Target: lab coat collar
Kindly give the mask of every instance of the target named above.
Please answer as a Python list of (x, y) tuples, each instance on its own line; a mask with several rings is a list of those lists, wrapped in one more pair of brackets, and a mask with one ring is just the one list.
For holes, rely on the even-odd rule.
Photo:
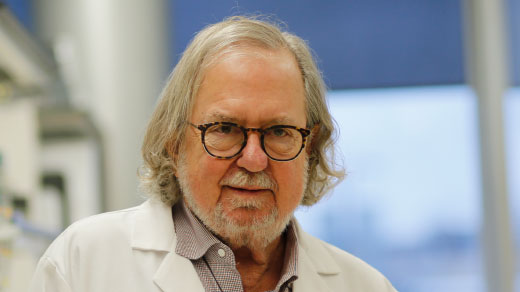
[(171, 249), (175, 241), (175, 235), (173, 222), (171, 212), (171, 208), (165, 204), (157, 200), (149, 199), (140, 206), (138, 211), (135, 216), (131, 242), (132, 249), (147, 250), (151, 250), (169, 252)]
[(325, 248), (322, 242), (303, 231), (300, 226), (295, 220), (295, 225), (298, 237), (299, 246), (298, 255), (299, 253), (298, 264), (298, 279), (294, 283), (294, 291), (298, 292), (327, 291), (331, 291), (323, 276), (332, 277), (340, 276), (341, 270), (329, 252)]
[(167, 253), (153, 277), (153, 281), (163, 292), (185, 291), (204, 292), (204, 288), (193, 265), (190, 260), (175, 253), (176, 241), (175, 231), (170, 207), (156, 200), (150, 199), (141, 205), (136, 215), (133, 228), (132, 239), (132, 248), (137, 250), (163, 252)]
[(194, 267), (190, 260), (175, 253), (173, 248), (173, 250), (167, 254), (154, 276), (153, 280), (164, 292), (185, 291), (204, 292), (204, 288)]

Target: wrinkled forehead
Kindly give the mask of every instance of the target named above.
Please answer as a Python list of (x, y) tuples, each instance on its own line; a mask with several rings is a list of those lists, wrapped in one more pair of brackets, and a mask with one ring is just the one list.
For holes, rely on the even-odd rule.
[(262, 44), (251, 43), (247, 42), (238, 42), (230, 45), (220, 50), (213, 53), (209, 53), (204, 59), (200, 66), (198, 75), (194, 83), (194, 90), (193, 88), (189, 113), (190, 117), (198, 95), (198, 91), (204, 81), (205, 74), (213, 67), (223, 62), (236, 58), (241, 58), (246, 57), (254, 59), (277, 59), (277, 63), (284, 63), (288, 66), (295, 66), (300, 73), (303, 82), (304, 80), (303, 76), (301, 73), (301, 69), (293, 53), (286, 47), (282, 47), (272, 48)]
[(213, 121), (214, 116), (225, 116), (229, 118), (219, 120), (231, 121), (237, 119), (245, 121), (271, 124), (281, 119), (291, 119), (291, 124), (296, 124), (303, 127), (305, 123), (305, 91), (300, 69), (290, 51), (283, 49), (276, 50), (261, 48), (241, 48), (237, 50), (227, 51), (214, 61), (212, 65), (206, 68), (205, 77), (202, 79), (190, 113), (190, 119), (194, 118), (199, 121), (206, 120)]

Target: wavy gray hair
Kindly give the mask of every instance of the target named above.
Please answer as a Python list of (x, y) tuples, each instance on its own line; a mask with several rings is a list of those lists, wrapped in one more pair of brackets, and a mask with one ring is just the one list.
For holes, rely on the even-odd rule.
[(168, 153), (178, 153), (183, 141), (183, 137), (197, 91), (203, 78), (204, 70), (221, 54), (245, 45), (277, 50), (286, 49), (292, 52), (300, 68), (305, 87), (307, 124), (309, 128), (319, 124), (319, 129), (312, 138), (311, 151), (308, 162), (308, 175), (307, 186), (301, 204), (308, 206), (315, 204), (329, 190), (343, 178), (345, 172), (334, 163), (333, 133), (335, 133), (333, 120), (328, 110), (325, 97), (326, 89), (322, 77), (304, 40), (290, 33), (281, 31), (280, 26), (255, 17), (234, 16), (223, 21), (206, 27), (196, 35), (187, 48), (169, 78), (149, 123), (142, 147), (143, 165), (140, 171), (141, 188), (147, 195), (158, 198), (168, 205), (173, 205), (183, 196), (179, 182), (174, 174), (177, 168), (176, 161)]

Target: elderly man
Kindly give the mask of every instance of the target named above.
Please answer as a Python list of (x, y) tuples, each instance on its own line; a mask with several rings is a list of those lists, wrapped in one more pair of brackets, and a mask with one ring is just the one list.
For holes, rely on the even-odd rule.
[(290, 291), (395, 291), (391, 284), (378, 272), (357, 258), (305, 233), (292, 216), (298, 205), (313, 205), (342, 176), (342, 172), (335, 170), (331, 159), (333, 123), (326, 106), (324, 84), (305, 42), (293, 35), (279, 30), (276, 26), (257, 19), (234, 17), (203, 29), (189, 45), (173, 72), (150, 122), (142, 149), (145, 165), (140, 174), (143, 187), (150, 196), (147, 202), (136, 208), (94, 216), (75, 223), (55, 240), (40, 261), (32, 283), (32, 291)]

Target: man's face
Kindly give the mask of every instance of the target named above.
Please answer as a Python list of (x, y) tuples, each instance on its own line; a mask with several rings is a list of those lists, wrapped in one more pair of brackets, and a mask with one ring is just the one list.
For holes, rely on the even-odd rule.
[[(200, 130), (188, 126), (184, 146), (181, 150), (178, 175), (186, 201), (191, 210), (214, 232), (233, 246), (265, 246), (280, 235), (300, 202), (305, 189), (307, 168), (307, 154), (305, 150), (293, 161), (281, 162), (270, 160), (261, 148), (260, 134), (256, 132), (249, 132), (246, 146), (239, 155), (231, 159), (217, 159), (206, 153), (201, 142)], [(237, 51), (224, 54), (205, 71), (205, 75), (195, 100), (190, 122), (197, 125), (213, 122), (233, 122), (245, 127), (264, 128), (279, 124), (291, 125), (304, 128), (306, 123), (303, 80), (294, 57), (286, 50), (270, 50), (258, 48), (244, 48)]]

